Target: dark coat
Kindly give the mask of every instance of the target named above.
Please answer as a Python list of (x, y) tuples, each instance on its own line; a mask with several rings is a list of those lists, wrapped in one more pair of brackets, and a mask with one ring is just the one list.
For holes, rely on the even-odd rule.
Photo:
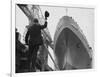
[[(41, 30), (47, 27), (47, 23), (46, 21), (44, 25), (36, 24), (33, 25), (29, 28), (27, 33), (25, 39), (26, 44), (28, 44), (28, 42), (30, 42), (34, 44), (34, 45), (38, 44), (42, 44), (43, 42), (41, 34)], [(28, 39), (29, 39), (29, 40), (28, 41)]]

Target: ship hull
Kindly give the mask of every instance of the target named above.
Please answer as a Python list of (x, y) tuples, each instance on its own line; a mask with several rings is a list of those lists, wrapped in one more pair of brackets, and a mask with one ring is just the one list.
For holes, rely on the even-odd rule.
[(86, 39), (84, 35), (81, 31), (79, 27), (75, 21), (70, 17), (66, 16), (62, 17), (58, 24), (54, 39), (54, 50), (56, 58), (56, 61), (60, 70), (69, 69), (81, 69), (90, 68), (91, 66), (91, 50)]

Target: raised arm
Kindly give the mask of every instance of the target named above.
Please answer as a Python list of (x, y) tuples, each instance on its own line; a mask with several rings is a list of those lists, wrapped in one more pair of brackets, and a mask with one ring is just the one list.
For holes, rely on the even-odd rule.
[(40, 26), (42, 30), (43, 29), (47, 27), (47, 21), (45, 21), (44, 25)]

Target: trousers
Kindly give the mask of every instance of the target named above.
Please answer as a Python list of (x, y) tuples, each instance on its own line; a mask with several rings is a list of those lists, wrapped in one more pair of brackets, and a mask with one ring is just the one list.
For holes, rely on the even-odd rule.
[(35, 71), (36, 62), (37, 58), (37, 53), (39, 49), (39, 45), (38, 44), (34, 44), (31, 42), (29, 42), (29, 54), (28, 59), (29, 57), (29, 63), (32, 63), (32, 67), (31, 68)]

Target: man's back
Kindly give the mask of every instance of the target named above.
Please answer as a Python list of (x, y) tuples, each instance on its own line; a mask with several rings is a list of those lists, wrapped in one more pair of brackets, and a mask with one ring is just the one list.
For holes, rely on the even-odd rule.
[(35, 39), (33, 40), (40, 38), (41, 34), (41, 29), (39, 24), (35, 24), (29, 28), (30, 39)]
[(47, 23), (46, 21), (44, 25), (36, 24), (34, 24), (29, 28), (25, 38), (26, 43), (28, 43), (28, 39), (30, 36), (30, 41), (31, 41), (35, 44), (42, 44), (43, 42), (42, 41), (41, 30), (47, 27)]

